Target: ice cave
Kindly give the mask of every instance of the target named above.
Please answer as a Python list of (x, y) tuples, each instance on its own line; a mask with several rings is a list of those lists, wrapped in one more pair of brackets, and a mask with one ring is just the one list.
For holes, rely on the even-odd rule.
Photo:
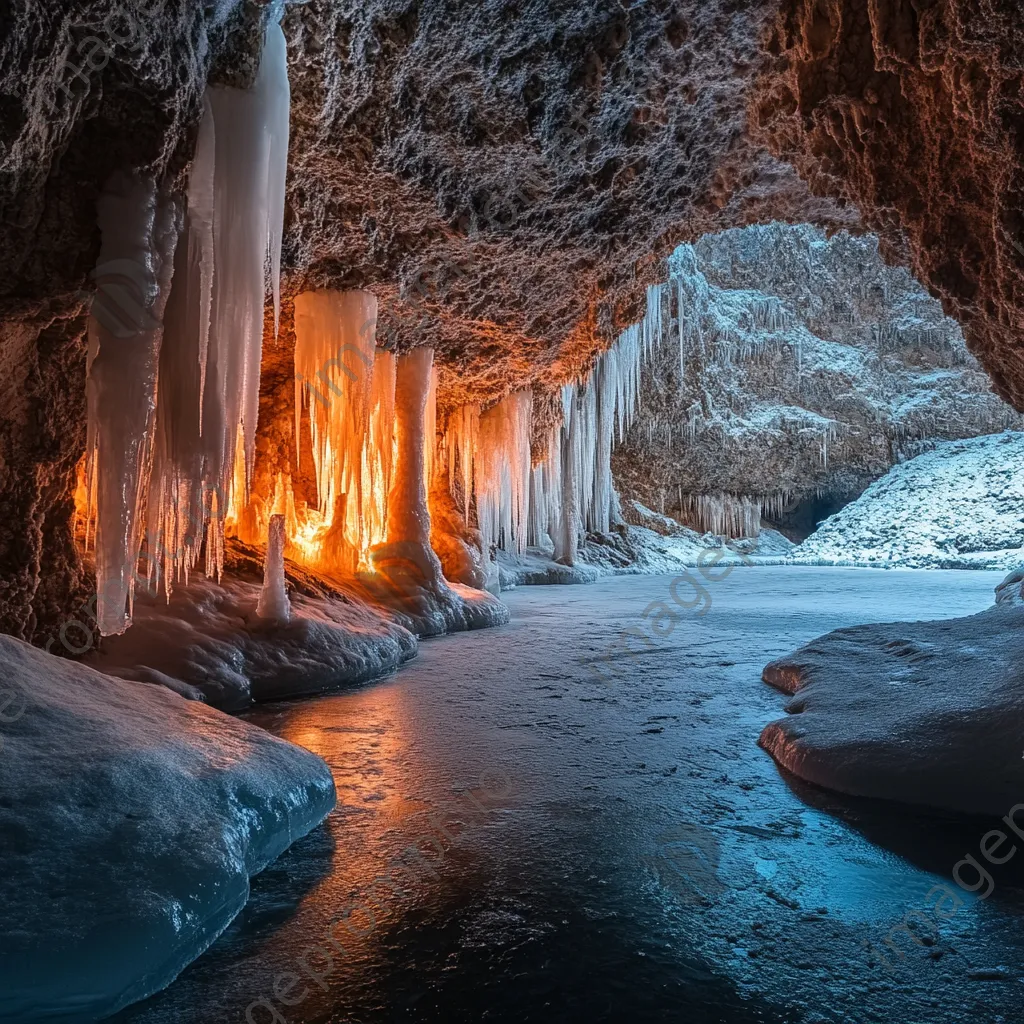
[(1013, 1024), (1024, 1013), (1024, 658), (1024, 11), (1016, 0), (530, 0), (93, 0), (11, 0), (0, 13), (0, 983), (0, 1023), (177, 1024), (508, 1021), (733, 1024)]

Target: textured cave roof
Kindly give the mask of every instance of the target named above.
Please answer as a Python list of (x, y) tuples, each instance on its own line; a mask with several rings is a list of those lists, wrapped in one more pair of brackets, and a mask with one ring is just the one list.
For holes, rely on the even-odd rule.
[[(285, 8), (292, 95), (292, 127), (284, 265), (288, 293), (315, 287), (370, 288), (382, 299), (381, 340), (396, 348), (433, 343), (443, 366), (442, 401), (489, 400), (535, 381), (549, 388), (575, 377), (643, 310), (644, 286), (664, 276), (660, 261), (677, 243), (713, 229), (773, 218), (854, 227), (857, 211), (813, 196), (792, 169), (746, 138), (746, 114), (767, 8), (731, 3), (652, 1), (626, 9), (594, 0), (488, 0), (312, 0)], [(0, 16), (0, 207), (7, 243), (0, 255), (0, 313), (36, 312), (59, 296), (61, 311), (78, 310), (98, 250), (95, 197), (112, 169), (134, 166), (162, 175), (171, 188), (183, 185), (206, 79), (242, 85), (251, 74), (263, 5), (245, 0), (198, 7), (179, 0), (143, 0), (155, 12), (70, 99), (58, 89), (85, 31), (99, 31), (117, 4), (100, 0), (85, 14), (74, 4), (15, 0)]]
[(764, 43), (770, 60), (753, 93), (752, 135), (798, 169), (816, 193), (845, 198), (861, 210), (867, 225), (882, 236), (889, 258), (908, 261), (918, 278), (943, 300), (947, 313), (962, 324), (969, 345), (992, 377), (998, 391), (1019, 409), (1024, 409), (1024, 224), (1024, 13), (1019, 0), (813, 0), (783, 0)]

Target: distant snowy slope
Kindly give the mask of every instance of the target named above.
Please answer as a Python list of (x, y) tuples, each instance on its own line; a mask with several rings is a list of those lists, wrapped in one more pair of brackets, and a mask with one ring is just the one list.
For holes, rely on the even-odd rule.
[(1024, 433), (1008, 431), (966, 440), (939, 443), (935, 449), (892, 468), (888, 474), (870, 486), (859, 499), (828, 519), (793, 553), (795, 562), (916, 568), (1014, 568), (1024, 560)]

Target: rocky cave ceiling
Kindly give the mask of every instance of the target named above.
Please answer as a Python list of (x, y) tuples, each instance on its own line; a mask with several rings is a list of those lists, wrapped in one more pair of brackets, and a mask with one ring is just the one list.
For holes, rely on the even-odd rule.
[[(489, 400), (530, 383), (543, 391), (574, 377), (643, 309), (644, 286), (663, 277), (661, 260), (674, 246), (708, 231), (773, 219), (879, 231), (888, 258), (908, 264), (964, 326), (968, 341), (1004, 395), (1024, 408), (1024, 369), (1017, 340), (1024, 296), (1023, 19), (1015, 0), (785, 0), (753, 5), (730, 0), (609, 5), (585, 0), (505, 2), (310, 0), (285, 11), (293, 106), (283, 269), (287, 294), (318, 287), (371, 288), (382, 299), (381, 337), (397, 349), (432, 343), (442, 364), (441, 404)], [(264, 5), (236, 0), (74, 4), (16, 0), (0, 9), (0, 362), (0, 561), (5, 569), (0, 602), (2, 628), (21, 636), (49, 617), (82, 585), (82, 571), (70, 550), (70, 480), (84, 445), (84, 313), (99, 245), (95, 200), (112, 170), (137, 167), (183, 189), (207, 80), (243, 84), (252, 76)], [(99, 32), (123, 40), (82, 68), (83, 40)]]

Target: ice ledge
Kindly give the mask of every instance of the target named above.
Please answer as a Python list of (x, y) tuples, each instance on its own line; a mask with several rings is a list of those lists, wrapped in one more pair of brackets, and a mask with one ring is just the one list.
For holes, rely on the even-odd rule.
[(8, 924), (0, 935), (0, 1019), (11, 1022), (101, 1019), (167, 986), (222, 933), (248, 900), (249, 879), (322, 821), (335, 805), (335, 786), (327, 765), (312, 753), (164, 688), (120, 680), (47, 654), (10, 637), (0, 636), (0, 899)]

